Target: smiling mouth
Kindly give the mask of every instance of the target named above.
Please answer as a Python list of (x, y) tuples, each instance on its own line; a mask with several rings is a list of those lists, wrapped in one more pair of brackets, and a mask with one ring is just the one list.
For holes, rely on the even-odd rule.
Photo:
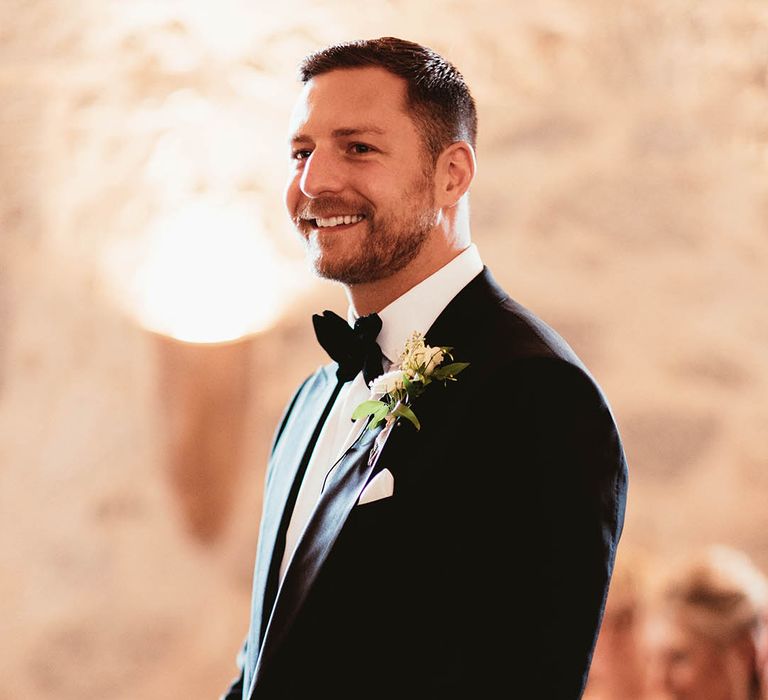
[(328, 229), (340, 227), (344, 227), (356, 224), (365, 219), (364, 215), (356, 214), (358, 215), (344, 215), (328, 217), (319, 217), (306, 220), (313, 229)]

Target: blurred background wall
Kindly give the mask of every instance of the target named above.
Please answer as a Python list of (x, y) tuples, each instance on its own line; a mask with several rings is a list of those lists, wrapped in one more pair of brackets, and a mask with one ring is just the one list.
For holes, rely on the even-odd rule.
[(0, 0), (0, 698), (147, 700), (163, 697), (212, 698), (225, 686), (246, 628), (265, 459), (273, 428), (296, 383), (326, 358), (314, 342), (309, 316), (322, 308), (346, 309), (342, 292), (311, 277), (282, 208), (281, 193), (287, 162), (286, 119), (299, 88), (294, 71), (302, 55), (336, 41), (394, 34), (425, 43), (457, 63), (475, 93), (480, 113), (479, 174), (472, 196), (474, 236), (484, 258), (510, 293), (559, 329), (590, 366), (612, 402), (631, 464), (631, 491), (623, 544), (667, 557), (713, 541), (737, 546), (768, 567), (768, 181), (768, 6), (759, 0), (544, 0), (534, 3), (405, 0), (342, 2), (219, 0)]

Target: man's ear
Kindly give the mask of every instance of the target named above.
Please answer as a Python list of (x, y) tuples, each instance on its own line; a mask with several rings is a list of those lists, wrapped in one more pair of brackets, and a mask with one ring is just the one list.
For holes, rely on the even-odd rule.
[(464, 194), (468, 191), (476, 172), (477, 166), (474, 150), (470, 144), (464, 141), (457, 141), (446, 147), (440, 155), (436, 164), (435, 173), (435, 193), (436, 205), (440, 208), (449, 208), (455, 206)]

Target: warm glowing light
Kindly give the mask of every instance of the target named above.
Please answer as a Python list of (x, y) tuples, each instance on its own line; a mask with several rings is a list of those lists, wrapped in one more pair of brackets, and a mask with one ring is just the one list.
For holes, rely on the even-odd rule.
[(287, 302), (298, 291), (292, 274), (264, 235), (259, 234), (259, 217), (252, 207), (203, 199), (188, 203), (182, 208), (155, 221), (149, 230), (141, 250), (114, 255), (110, 266), (125, 280), (123, 297), (131, 313), (148, 329), (188, 342), (207, 343), (230, 341), (265, 329), (275, 323)]

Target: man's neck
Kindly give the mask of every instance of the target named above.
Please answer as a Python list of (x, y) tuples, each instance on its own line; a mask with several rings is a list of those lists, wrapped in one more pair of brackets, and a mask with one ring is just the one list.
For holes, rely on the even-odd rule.
[(349, 301), (359, 316), (381, 311), (391, 303), (443, 267), (461, 253), (463, 249), (456, 247), (451, 247), (436, 254), (425, 251), (399, 272), (384, 279), (373, 282), (349, 286), (345, 288)]
[(403, 269), (383, 279), (354, 285), (345, 285), (345, 290), (349, 301), (359, 316), (378, 312), (449, 263), (471, 244), (468, 208), (465, 199), (461, 205), (442, 212), (438, 224), (416, 255)]

